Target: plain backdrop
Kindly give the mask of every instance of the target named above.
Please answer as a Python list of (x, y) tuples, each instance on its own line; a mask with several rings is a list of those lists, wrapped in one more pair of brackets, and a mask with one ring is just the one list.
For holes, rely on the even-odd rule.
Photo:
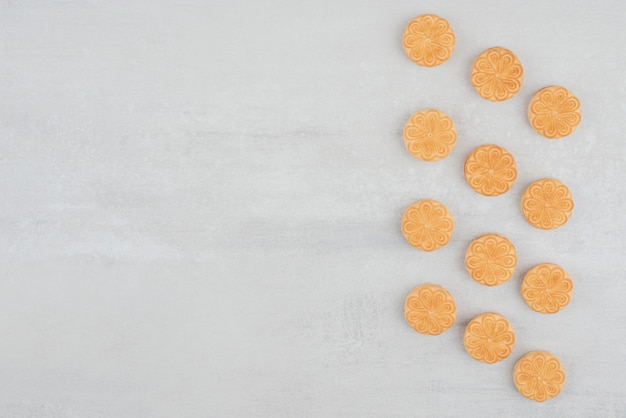
[[(5, 417), (487, 417), (626, 417), (626, 283), (625, 272), (626, 112), (626, 4), (622, 1), (404, 1), (0, 0), (0, 416)], [(498, 45), (514, 50), (523, 64), (526, 78), (520, 92), (510, 101), (495, 104), (479, 98), (468, 80), (473, 59), (486, 48)], [(563, 84), (582, 100), (583, 122), (573, 135), (556, 142), (533, 132), (525, 116), (529, 100), (540, 87)], [(451, 115), (460, 135), (451, 156), (432, 164), (417, 161), (405, 151), (401, 133), (409, 114), (428, 106)], [(465, 248), (476, 235), (498, 231), (516, 244), (520, 263), (511, 281), (495, 288), (482, 287), (468, 277), (463, 262)], [(468, 153), (483, 142), (504, 145), (516, 158), (520, 176), (511, 191), (495, 199), (477, 195), (465, 183), (462, 167)], [(457, 35), (456, 48), (450, 60), (436, 68), (421, 68), (407, 59), (401, 47), (401, 35), (408, 21), (424, 12), (445, 16)], [(407, 205), (421, 198), (439, 199), (451, 210), (457, 226), (450, 244), (431, 254), (409, 247), (399, 230), (400, 216)], [(415, 333), (403, 320), (403, 299), (412, 288), (426, 281), (446, 286), (457, 300), (457, 324), (438, 338)], [(519, 210), (520, 195), (533, 180), (554, 176), (569, 186), (577, 205), (568, 224), (555, 231), (539, 231), (526, 223)], [(541, 405), (523, 398), (513, 386), (512, 369), (518, 358), (530, 350), (549, 350), (561, 359), (568, 376), (561, 396)], [(529, 310), (518, 292), (525, 271), (541, 262), (560, 263), (574, 279), (574, 298), (565, 310), (549, 317)], [(512, 356), (488, 366), (470, 359), (462, 345), (463, 328), (472, 317), (487, 310), (501, 313), (511, 321), (518, 339)]]

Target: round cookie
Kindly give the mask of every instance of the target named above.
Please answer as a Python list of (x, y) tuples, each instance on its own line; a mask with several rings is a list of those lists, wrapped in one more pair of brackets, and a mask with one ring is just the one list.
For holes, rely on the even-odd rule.
[(521, 210), (523, 215), (530, 225), (540, 229), (549, 230), (557, 228), (565, 224), (571, 216), (574, 207), (574, 203), (570, 192), (566, 185), (555, 179), (547, 178), (536, 181), (529, 186), (524, 193), (521, 200)]
[(429, 252), (440, 248), (448, 243), (452, 235), (454, 228), (454, 222), (450, 212), (444, 205), (437, 201), (433, 200), (421, 200), (414, 203), (407, 208), (402, 216), (401, 227), (402, 233), (409, 244), (418, 249)]
[(445, 157), (451, 152), (455, 145), (457, 138), (457, 133), (453, 122), (451, 118), (443, 112), (433, 109), (426, 109), (413, 114), (406, 123), (404, 130), (404, 143), (409, 153), (415, 157), (424, 161), (436, 161)]
[(486, 313), (477, 316), (469, 322), (466, 328), (464, 336), (464, 346), (469, 355), (476, 360), (489, 364), (498, 362), (508, 357), (512, 352), (515, 342), (515, 334), (508, 320), (501, 315), (494, 313)]
[(481, 284), (488, 286), (497, 286), (509, 280), (512, 276), (517, 263), (517, 259), (515, 246), (505, 237), (494, 233), (482, 235), (473, 240), (466, 250), (465, 261), (466, 270), (472, 279)]
[(554, 139), (558, 139), (570, 135), (577, 127), (581, 121), (581, 109), (579, 99), (564, 87), (556, 86), (549, 86), (538, 91), (531, 100), (528, 109), (528, 118), (531, 125), (535, 131), (547, 138)]
[(561, 267), (555, 264), (545, 263), (533, 267), (524, 277), (521, 287), (521, 293), (523, 298), (530, 308), (537, 312), (548, 314), (557, 313), (566, 306), (570, 301), (573, 288), (573, 284), (572, 280), (566, 271)]
[(406, 298), (404, 311), (407, 323), (416, 331), (423, 334), (432, 335), (439, 335), (448, 329), (454, 324), (456, 317), (456, 307), (454, 299), (448, 291), (442, 287), (430, 284), (425, 284), (414, 288)]
[(519, 392), (527, 398), (539, 402), (543, 402), (559, 395), (565, 383), (565, 372), (559, 360), (555, 356), (548, 352), (540, 351), (534, 351), (526, 354), (519, 359), (514, 368), (514, 383)]
[(465, 178), (469, 186), (478, 193), (487, 196), (497, 196), (507, 192), (513, 185), (517, 177), (517, 169), (515, 160), (512, 155), (504, 148), (496, 145), (481, 145), (473, 150), (466, 159), (464, 169)]
[(438, 16), (431, 14), (426, 14), (417, 17), (408, 24), (404, 32), (402, 42), (404, 50), (410, 60), (421, 66), (431, 67), (439, 65), (448, 60), (454, 51), (455, 41), (455, 35), (448, 22), (444, 19)]
[(524, 72), (521, 63), (516, 55), (509, 50), (501, 47), (495, 47), (486, 50), (477, 57), (473, 63), (471, 77), (471, 82), (478, 94), (483, 98), (491, 101), (500, 102), (511, 98), (519, 91), (523, 82), (523, 78)]

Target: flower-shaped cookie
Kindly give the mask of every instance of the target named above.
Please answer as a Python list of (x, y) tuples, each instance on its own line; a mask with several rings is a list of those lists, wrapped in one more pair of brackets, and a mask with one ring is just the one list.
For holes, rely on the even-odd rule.
[(559, 359), (550, 353), (539, 351), (534, 351), (526, 354), (518, 360), (514, 368), (514, 383), (519, 392), (527, 398), (538, 402), (542, 402), (557, 396), (561, 391), (565, 382), (565, 373)]
[(444, 113), (440, 111), (432, 109), (428, 109), (414, 113), (407, 122), (404, 129), (404, 142), (407, 149), (414, 157), (426, 161), (435, 161), (446, 157), (452, 150), (456, 142), (457, 136), (456, 130), (452, 119)]
[(450, 213), (446, 207), (438, 201), (430, 200), (421, 200), (414, 203), (406, 209), (402, 217), (401, 228), (403, 234), (408, 243), (414, 247), (424, 251), (433, 251), (447, 244), (450, 239), (454, 229), (454, 222)]
[(494, 313), (486, 313), (476, 317), (470, 321), (466, 328), (464, 336), (464, 345), (466, 350), (470, 356), (479, 361), (490, 364), (500, 361), (508, 357), (512, 352), (515, 342), (515, 334), (508, 320), (501, 315)]
[(517, 177), (517, 171), (515, 159), (506, 149), (496, 145), (481, 145), (472, 151), (467, 158), (465, 163), (464, 170), (465, 177), (470, 187), (476, 192), (486, 196), (498, 196), (508, 191), (514, 183)]
[(564, 308), (570, 301), (573, 288), (573, 283), (567, 272), (561, 267), (555, 264), (545, 263), (533, 267), (524, 277), (521, 287), (521, 293), (528, 306), (535, 311), (546, 314), (552, 314), (557, 312)]
[(544, 88), (537, 92), (530, 102), (528, 110), (528, 118), (531, 125), (539, 134), (551, 139), (557, 139), (570, 135), (577, 127), (581, 121), (581, 111), (579, 99), (566, 89), (558, 86), (552, 86)]
[(456, 307), (454, 299), (448, 291), (440, 286), (430, 284), (426, 284), (413, 289), (406, 299), (405, 304), (405, 317), (407, 322), (414, 330), (423, 334), (432, 335), (439, 335), (448, 329), (454, 324), (456, 317)]
[(412, 61), (421, 66), (431, 67), (439, 65), (449, 59), (454, 49), (455, 43), (455, 36), (448, 22), (444, 19), (438, 16), (430, 14), (426, 14), (417, 17), (410, 22), (406, 28), (403, 35), (403, 47), (406, 54)]
[(514, 245), (505, 237), (498, 234), (486, 234), (478, 237), (467, 247), (465, 258), (465, 266), (470, 276), (479, 283), (488, 286), (494, 286), (499, 285), (509, 280), (512, 276), (517, 263), (516, 250)]
[(480, 96), (487, 100), (499, 102), (509, 99), (515, 95), (520, 89), (523, 82), (523, 68), (520, 61), (514, 53), (507, 49), (500, 47), (495, 47), (487, 50), (480, 54), (476, 59), (473, 64), (471, 76), (471, 82), (474, 87)]
[(566, 223), (571, 216), (574, 207), (574, 203), (569, 189), (562, 183), (555, 179), (546, 178), (534, 182), (527, 188), (522, 197), (521, 204), (521, 210), (528, 223), (537, 228), (547, 230), (558, 228)]

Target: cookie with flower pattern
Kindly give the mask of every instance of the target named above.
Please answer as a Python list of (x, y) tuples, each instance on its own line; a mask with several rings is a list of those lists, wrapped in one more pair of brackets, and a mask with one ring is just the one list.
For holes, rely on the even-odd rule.
[(581, 121), (581, 108), (579, 99), (564, 87), (556, 86), (549, 86), (538, 91), (532, 99), (529, 105), (528, 112), (528, 118), (531, 125), (535, 131), (547, 138), (554, 139), (558, 139), (570, 135), (577, 128)]
[(498, 362), (508, 357), (512, 352), (515, 342), (515, 334), (508, 320), (500, 314), (494, 313), (485, 313), (476, 317), (469, 322), (466, 328), (464, 336), (464, 346), (469, 355), (476, 360), (489, 364)]
[(466, 250), (465, 261), (466, 270), (472, 279), (481, 284), (488, 286), (494, 286), (499, 285), (509, 280), (512, 276), (517, 263), (516, 249), (509, 239), (501, 235), (495, 233), (482, 235), (473, 240)]
[(439, 65), (448, 60), (454, 51), (455, 41), (455, 36), (453, 31), (448, 22), (444, 19), (438, 16), (431, 14), (426, 14), (417, 17), (408, 24), (404, 32), (402, 41), (404, 50), (406, 54), (412, 61), (421, 66), (431, 67)]
[(574, 202), (571, 194), (567, 186), (558, 180), (550, 178), (546, 178), (534, 182), (527, 188), (522, 197), (521, 204), (521, 210), (528, 223), (537, 228), (547, 230), (555, 229), (562, 226), (568, 221), (572, 214), (574, 206)]
[(527, 398), (539, 402), (543, 402), (559, 395), (565, 383), (565, 373), (563, 367), (558, 358), (548, 352), (540, 351), (534, 351), (526, 354), (518, 360), (514, 368), (514, 383), (519, 392)]
[(557, 313), (569, 304), (573, 288), (573, 283), (568, 273), (561, 267), (555, 264), (545, 263), (533, 267), (524, 277), (521, 287), (521, 293), (523, 298), (530, 308), (537, 312), (548, 314)]
[(511, 51), (505, 48), (499, 47), (495, 47), (486, 50), (477, 57), (472, 65), (471, 82), (478, 94), (483, 98), (491, 101), (500, 102), (511, 98), (519, 91), (523, 82), (524, 71), (521, 63), (517, 56)]
[(445, 288), (431, 284), (424, 284), (413, 289), (406, 299), (405, 304), (405, 318), (408, 324), (416, 331), (423, 334), (432, 335), (439, 335), (448, 329), (454, 324), (456, 317), (456, 307), (455, 302), (451, 294)]
[(480, 194), (487, 196), (497, 196), (506, 193), (513, 185), (517, 177), (517, 169), (514, 157), (505, 148), (495, 145), (489, 144), (479, 146), (470, 153), (466, 160), (464, 168), (464, 172), (467, 183), (473, 190)]
[(414, 247), (427, 252), (433, 251), (447, 244), (451, 238), (454, 228), (454, 222), (451, 214), (447, 208), (439, 202), (434, 200), (421, 200), (409, 206), (404, 212), (401, 223), (401, 229), (404, 236), (408, 243)]
[(455, 146), (457, 138), (457, 134), (454, 123), (450, 117), (443, 112), (433, 109), (427, 109), (416, 112), (412, 115), (407, 122), (404, 129), (404, 142), (407, 149), (411, 155), (418, 159), (425, 161), (437, 161), (447, 156)]

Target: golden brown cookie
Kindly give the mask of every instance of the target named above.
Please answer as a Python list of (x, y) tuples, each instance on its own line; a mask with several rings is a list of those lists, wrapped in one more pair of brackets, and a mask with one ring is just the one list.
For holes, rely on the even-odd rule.
[(548, 352), (538, 351), (528, 353), (519, 359), (514, 368), (514, 383), (519, 392), (527, 398), (539, 402), (543, 402), (559, 395), (565, 383), (565, 372), (559, 360), (555, 356)]
[(471, 82), (474, 87), (480, 96), (487, 100), (499, 102), (509, 99), (515, 95), (520, 89), (523, 82), (523, 68), (517, 56), (509, 50), (501, 47), (495, 47), (486, 50), (477, 57), (473, 64), (471, 76)]
[(515, 334), (508, 320), (501, 315), (494, 313), (485, 313), (476, 317), (469, 322), (466, 328), (464, 336), (464, 345), (466, 350), (471, 357), (479, 361), (490, 364), (498, 362), (508, 357), (512, 352), (515, 342)]
[(511, 154), (504, 148), (496, 145), (481, 145), (472, 151), (467, 158), (465, 163), (464, 170), (465, 177), (470, 187), (476, 192), (486, 196), (497, 196), (507, 192), (513, 185), (517, 177), (517, 169), (515, 160)]
[(564, 87), (554, 86), (549, 86), (538, 91), (531, 100), (528, 110), (528, 118), (530, 123), (534, 130), (545, 137), (552, 139), (558, 139), (570, 135), (577, 127), (581, 121), (581, 109), (579, 99)]
[(437, 66), (448, 60), (454, 51), (455, 41), (455, 35), (448, 22), (444, 19), (438, 16), (431, 14), (427, 14), (416, 17), (408, 24), (404, 32), (402, 41), (404, 50), (407, 56), (414, 62), (419, 65), (429, 67)]
[(414, 203), (406, 209), (402, 217), (401, 228), (403, 234), (408, 243), (414, 247), (427, 252), (435, 250), (447, 244), (450, 239), (454, 229), (454, 222), (450, 212), (444, 205), (437, 201), (433, 200), (421, 200)]
[(512, 276), (517, 263), (517, 259), (515, 246), (505, 237), (498, 234), (486, 234), (478, 237), (467, 247), (465, 258), (465, 264), (467, 271), (472, 278), (479, 283), (488, 286), (494, 286), (499, 285), (509, 280)]
[(524, 277), (521, 287), (521, 293), (528, 306), (535, 311), (546, 314), (552, 314), (558, 312), (566, 306), (570, 301), (573, 288), (573, 283), (567, 272), (561, 267), (555, 264), (545, 263), (533, 267)]
[(537, 228), (547, 230), (558, 228), (566, 223), (571, 216), (574, 207), (574, 203), (570, 192), (566, 185), (555, 179), (545, 178), (534, 182), (527, 188), (522, 197), (521, 204), (522, 214), (531, 225)]
[(455, 145), (457, 137), (456, 129), (451, 118), (444, 113), (440, 111), (432, 109), (427, 109), (415, 113), (410, 117), (405, 126), (404, 131), (404, 142), (407, 149), (414, 157), (426, 161), (434, 161), (439, 160), (445, 157), (451, 152)]
[(456, 317), (456, 307), (454, 299), (448, 291), (442, 287), (430, 284), (424, 284), (413, 289), (406, 299), (405, 304), (405, 318), (409, 325), (416, 331), (423, 334), (432, 335), (439, 335), (448, 329), (454, 324)]

